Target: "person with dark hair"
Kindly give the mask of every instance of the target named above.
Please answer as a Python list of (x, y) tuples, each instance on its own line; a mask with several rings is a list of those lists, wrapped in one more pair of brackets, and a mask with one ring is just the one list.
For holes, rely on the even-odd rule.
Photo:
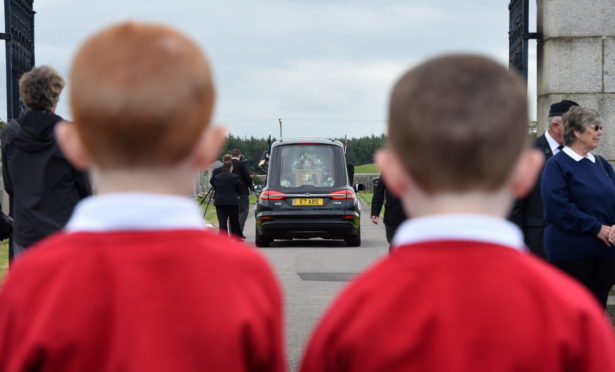
[[(371, 222), (378, 225), (381, 210), (384, 204), (384, 212), (383, 221), (385, 228), (387, 242), (390, 244), (398, 228), (407, 218), (400, 200), (387, 189), (385, 182), (381, 175), (373, 191), (373, 195), (371, 207)], [(389, 244), (389, 253), (392, 247)]]
[(211, 173), (210, 184), (211, 182), (211, 178), (212, 178), (224, 170), (223, 166), (226, 161), (231, 161), (232, 158), (230, 154), (224, 154), (222, 158), (222, 162), (218, 164), (220, 164), (220, 165), (213, 169)]
[(542, 196), (545, 208), (545, 249), (549, 261), (576, 279), (590, 290), (602, 307), (606, 308), (609, 291), (615, 282), (615, 247), (609, 237), (615, 223), (615, 174), (612, 167), (606, 159), (591, 152), (598, 146), (603, 133), (601, 116), (594, 110), (582, 107), (573, 107), (563, 118), (563, 136), (566, 145), (561, 152), (551, 158), (545, 166), (542, 181)]
[(543, 260), (526, 253), (520, 228), (504, 218), (514, 200), (531, 189), (542, 167), (543, 155), (528, 146), (527, 126), (529, 114), (526, 89), (521, 77), (493, 60), (475, 55), (445, 55), (422, 63), (408, 71), (397, 81), (390, 96), (387, 147), (377, 153), (375, 159), (388, 188), (401, 199), (404, 209), (412, 218), (403, 223), (394, 236), (392, 253), (352, 281), (332, 304), (312, 334), (300, 368), (302, 372), (488, 371), (493, 372), (528, 371), (615, 371), (615, 335), (602, 310), (585, 288)]
[[(531, 252), (539, 257), (546, 259), (545, 251), (543, 246), (544, 238), (544, 226), (543, 203), (541, 195), (541, 182), (539, 178), (532, 190), (527, 196), (514, 202), (509, 218), (513, 222), (519, 226), (523, 233), (525, 243)], [(559, 152), (563, 147), (564, 143), (562, 117), (571, 107), (579, 106), (576, 102), (569, 100), (564, 100), (554, 103), (550, 106), (547, 130), (533, 142), (533, 147), (543, 153), (546, 161)]]
[(10, 214), (13, 218), (13, 237), (12, 252), (14, 258), (42, 239), (63, 228), (69, 219), (76, 204), (91, 193), (90, 183), (86, 174), (75, 169), (65, 158), (57, 144), (54, 134), (55, 125), (64, 120), (54, 112), (65, 83), (59, 73), (48, 65), (34, 68), (22, 76), (19, 82), (20, 96), (28, 109), (16, 119), (9, 122), (3, 129), (1, 135), (1, 145), (3, 182), (10, 199)]
[(243, 160), (240, 149), (233, 149), (231, 152), (233, 168), (233, 173), (238, 176), (241, 184), (239, 195), (239, 222), (241, 230), (241, 235), (245, 240), (245, 236), (243, 233), (246, 221), (248, 216), (250, 204), (249, 200), (249, 196), (251, 189), (253, 192), (254, 188), (246, 162)]
[(233, 166), (231, 161), (225, 161), (220, 169), (210, 180), (210, 182), (214, 189), (214, 204), (216, 208), (217, 217), (220, 231), (227, 235), (230, 227), (230, 232), (239, 238), (243, 238), (239, 222), (239, 193), (241, 189), (241, 184), (238, 176), (232, 173)]

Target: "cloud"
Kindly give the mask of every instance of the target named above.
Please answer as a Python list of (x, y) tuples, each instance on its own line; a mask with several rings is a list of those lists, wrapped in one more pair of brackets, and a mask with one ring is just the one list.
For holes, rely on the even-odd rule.
[[(233, 133), (242, 136), (276, 134), (279, 129), (277, 118), (282, 118), (289, 135), (308, 135), (331, 136), (379, 134), (386, 119), (386, 103), (392, 83), (404, 70), (428, 57), (450, 51), (471, 51), (489, 55), (507, 64), (508, 33), (508, 4), (486, 0), (453, 1), (403, 0), (258, 0), (193, 1), (183, 0), (106, 0), (36, 0), (36, 62), (50, 64), (66, 75), (76, 47), (95, 31), (109, 24), (129, 19), (166, 23), (185, 32), (201, 44), (212, 62), (218, 91), (218, 100), (215, 115), (216, 121), (225, 121)], [(58, 110), (61, 115), (68, 117), (67, 92), (62, 96)], [(0, 117), (5, 111), (5, 91), (0, 90)], [(3, 57), (0, 61), (0, 69), (4, 70)]]
[[(328, 132), (337, 135), (345, 131), (345, 127), (355, 123), (364, 128), (354, 131), (359, 135), (367, 135), (373, 133), (380, 133), (385, 116), (385, 106), (389, 91), (394, 81), (408, 66), (408, 62), (384, 60), (380, 61), (370, 61), (313, 59), (292, 61), (287, 65), (278, 67), (262, 66), (258, 69), (246, 71), (239, 84), (220, 87), (220, 102), (217, 113), (218, 121), (228, 123), (232, 132), (239, 131), (246, 121), (261, 118), (272, 118), (270, 125), (278, 125), (273, 119), (281, 118), (298, 122), (294, 135), (308, 135), (314, 123), (327, 122)], [(272, 128), (263, 127), (258, 135), (268, 134)], [(306, 125), (306, 129), (302, 130), (299, 125)]]

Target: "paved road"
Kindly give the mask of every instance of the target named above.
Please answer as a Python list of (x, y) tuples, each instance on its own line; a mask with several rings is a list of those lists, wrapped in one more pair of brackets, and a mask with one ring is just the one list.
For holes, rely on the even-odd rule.
[[(375, 225), (370, 222), (368, 209), (363, 204), (361, 221), (362, 239), (362, 247), (347, 247), (343, 241), (314, 239), (307, 240), (277, 241), (269, 248), (260, 248), (273, 266), (285, 294), (286, 330), (287, 354), (291, 371), (295, 371), (300, 360), (304, 345), (317, 321), (335, 296), (356, 273), (360, 272), (380, 258), (387, 256), (388, 248), (383, 224)], [(254, 217), (252, 212), (246, 223), (245, 234), (249, 242), (254, 243)]]

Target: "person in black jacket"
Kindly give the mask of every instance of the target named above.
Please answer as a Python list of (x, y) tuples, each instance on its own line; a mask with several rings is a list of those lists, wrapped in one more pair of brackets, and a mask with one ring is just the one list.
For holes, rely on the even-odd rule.
[(380, 177), (373, 191), (373, 195), (371, 209), (371, 220), (374, 224), (378, 224), (383, 203), (385, 208), (383, 221), (385, 226), (387, 242), (390, 244), (394, 236), (397, 229), (407, 218), (402, 206), (400, 199), (395, 196), (387, 189), (383, 179)]
[(244, 237), (243, 233), (249, 210), (249, 198), (250, 190), (254, 191), (254, 188), (246, 162), (241, 159), (241, 152), (237, 149), (233, 149), (231, 152), (233, 168), (233, 173), (240, 177), (241, 187), (239, 194), (239, 221), (243, 239)]
[(19, 82), (20, 97), (28, 109), (15, 120), (11, 120), (3, 129), (1, 135), (1, 149), (3, 178), (4, 186), (10, 198), (10, 214), (13, 218), (13, 232), (12, 257), (16, 257), (26, 249), (47, 236), (63, 228), (79, 200), (91, 194), (91, 188), (87, 175), (75, 169), (65, 158), (58, 146), (54, 134), (54, 127), (64, 119), (55, 114), (55, 108), (64, 85), (64, 80), (53, 68), (46, 66), (34, 68), (22, 76)]
[(225, 154), (224, 156), (223, 154), (221, 165), (213, 169), (211, 174), (211, 178), (212, 178), (218, 174), (223, 171), (223, 166), (225, 162), (230, 161), (231, 161), (231, 155), (229, 154)]
[(233, 166), (231, 161), (226, 161), (221, 168), (222, 170), (214, 175), (210, 180), (210, 182), (214, 188), (214, 203), (216, 210), (220, 231), (227, 233), (230, 225), (230, 232), (240, 238), (242, 238), (242, 232), (239, 223), (239, 193), (241, 189), (241, 184), (238, 176), (232, 173)]
[[(529, 194), (525, 197), (514, 202), (512, 210), (509, 216), (509, 220), (519, 226), (523, 233), (525, 243), (532, 253), (546, 260), (546, 254), (544, 248), (544, 212), (543, 201), (541, 195), (541, 178), (540, 176), (535, 185)], [(569, 111), (571, 107), (579, 105), (576, 102), (568, 100), (564, 100), (550, 105), (548, 121), (548, 127), (546, 131), (534, 141), (533, 147), (541, 151), (545, 157), (545, 162), (562, 149), (564, 144), (564, 133), (562, 121), (562, 116)]]

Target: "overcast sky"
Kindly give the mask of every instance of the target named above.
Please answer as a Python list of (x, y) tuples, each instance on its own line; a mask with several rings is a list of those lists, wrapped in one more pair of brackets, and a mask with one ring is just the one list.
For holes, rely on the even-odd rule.
[[(301, 136), (356, 137), (385, 132), (386, 104), (392, 84), (405, 70), (429, 57), (448, 52), (475, 52), (490, 56), (504, 64), (508, 64), (508, 0), (272, 0), (170, 0), (34, 0), (36, 65), (50, 64), (66, 76), (75, 50), (88, 36), (105, 26), (127, 20), (162, 22), (182, 30), (199, 43), (212, 62), (218, 95), (213, 122), (226, 126), (232, 135), (262, 137), (279, 134), (278, 118), (282, 119), (284, 136)], [(0, 85), (0, 118), (6, 119), (5, 63), (4, 48), (0, 48)], [(67, 90), (61, 97), (58, 113), (67, 119), (71, 118)], [(534, 107), (535, 83), (531, 83), (529, 91), (533, 117)], [(530, 81), (534, 81), (535, 69), (531, 67)], [(535, 59), (535, 48), (531, 46), (531, 59)]]

